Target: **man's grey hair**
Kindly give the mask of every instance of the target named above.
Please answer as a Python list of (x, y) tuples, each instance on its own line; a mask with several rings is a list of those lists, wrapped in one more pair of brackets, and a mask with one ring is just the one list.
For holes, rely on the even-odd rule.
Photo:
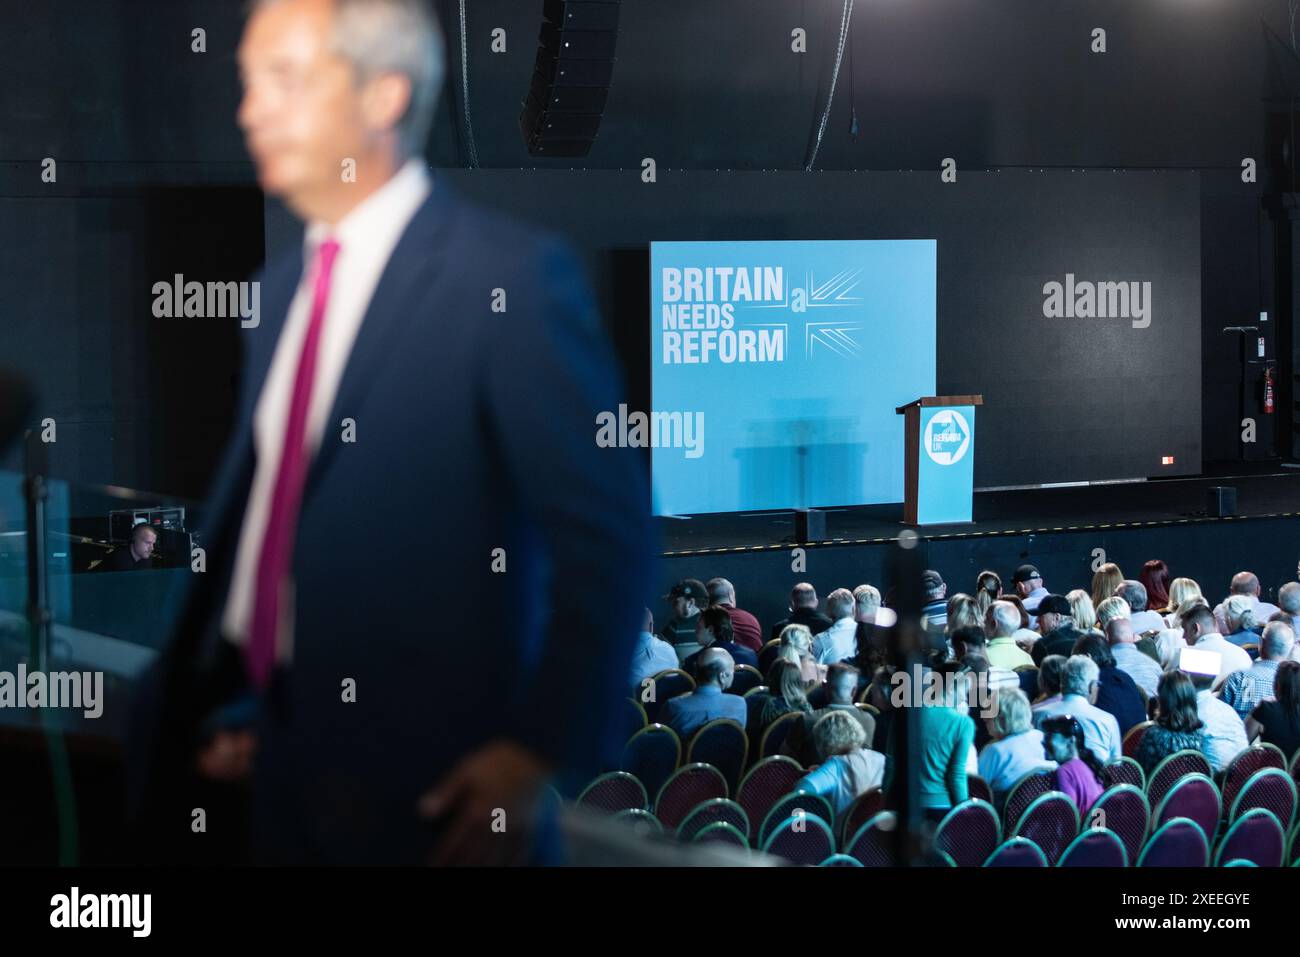
[(1278, 594), (1278, 605), (1280, 609), (1293, 616), (1300, 615), (1300, 582), (1289, 582), (1280, 588)]
[(1291, 625), (1281, 622), (1271, 622), (1265, 627), (1260, 644), (1260, 653), (1262, 657), (1272, 660), (1286, 659), (1290, 657), (1295, 640), (1295, 632)]
[(882, 599), (879, 590), (869, 584), (861, 584), (852, 591), (858, 613), (867, 614), (874, 613), (880, 608)]
[(990, 607), (989, 614), (993, 622), (995, 633), (992, 637), (1004, 637), (1012, 635), (1019, 629), (1021, 622), (1020, 612), (1016, 606), (1009, 602), (1003, 601), (996, 601)]
[(1132, 612), (1130, 606), (1126, 600), (1116, 595), (1103, 600), (1096, 608), (1097, 622), (1103, 629), (1109, 621), (1118, 618), (1131, 619)]
[(710, 602), (714, 604), (729, 603), (734, 603), (735, 597), (735, 588), (729, 580), (719, 577), (714, 577), (706, 582), (705, 586)]
[[(410, 84), (410, 102), (396, 129), (403, 159), (423, 154), (444, 80), (446, 65), (443, 33), (429, 0), (332, 0), (334, 14), (332, 43), (334, 51), (353, 65), (360, 84), (380, 74), (393, 73), (404, 75)], [(284, 0), (252, 0), (252, 13)]]
[(826, 599), (826, 611), (829, 617), (835, 621), (851, 617), (854, 613), (855, 600), (852, 592), (844, 588), (836, 588)]
[(1091, 686), (1099, 677), (1099, 668), (1095, 661), (1086, 655), (1071, 655), (1066, 662), (1061, 675), (1061, 691), (1063, 695), (1070, 694), (1075, 694), (1087, 697)]
[(1116, 595), (1122, 598), (1129, 604), (1131, 611), (1135, 613), (1145, 611), (1148, 603), (1148, 594), (1146, 588), (1141, 582), (1134, 580), (1123, 580), (1116, 591)]

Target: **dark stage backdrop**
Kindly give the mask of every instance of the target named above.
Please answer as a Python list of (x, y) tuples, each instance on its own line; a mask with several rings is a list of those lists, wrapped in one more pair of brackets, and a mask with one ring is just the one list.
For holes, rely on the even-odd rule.
[[(579, 171), (444, 170), (434, 174), (482, 202), (563, 232), (586, 256), (605, 319), (623, 361), (633, 408), (649, 408), (648, 242), (652, 240), (746, 240), (934, 238), (938, 240), (938, 389), (941, 394), (983, 393), (986, 402), (978, 414), (975, 482), (980, 487), (1193, 474), (1201, 469), (1201, 393), (1200, 182), (1193, 172), (963, 172), (949, 185), (933, 173), (668, 172), (646, 185), (637, 172)], [(1044, 285), (1054, 281), (1067, 288), (1071, 274), (1079, 296), (1083, 283), (1136, 283), (1141, 295), (1130, 300), (1128, 317), (1045, 317)], [(268, 216), (268, 252), (296, 237), (291, 221), (277, 208)]]

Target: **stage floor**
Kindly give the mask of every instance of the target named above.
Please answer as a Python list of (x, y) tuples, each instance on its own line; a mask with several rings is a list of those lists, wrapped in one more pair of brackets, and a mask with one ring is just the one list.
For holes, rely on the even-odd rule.
[[(1114, 484), (975, 493), (972, 523), (928, 526), (924, 531), (926, 538), (958, 538), (1011, 533), (1059, 532), (1099, 528), (1157, 526), (1190, 522), (1227, 521), (1206, 516), (1206, 489), (1221, 484), (1237, 488), (1237, 518), (1285, 517), (1300, 514), (1300, 469), (1284, 469), (1277, 463), (1231, 463), (1208, 463), (1204, 474), (1195, 477)], [(702, 515), (689, 518), (657, 519), (664, 556), (723, 552), (735, 549), (784, 548), (794, 542), (793, 512), (782, 511)], [(845, 544), (874, 544), (894, 538), (902, 528), (902, 504), (826, 509), (827, 541)]]

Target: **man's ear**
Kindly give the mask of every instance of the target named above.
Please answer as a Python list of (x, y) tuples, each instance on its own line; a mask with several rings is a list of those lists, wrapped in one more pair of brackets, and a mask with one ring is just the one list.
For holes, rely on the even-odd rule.
[(408, 78), (399, 73), (381, 73), (368, 81), (362, 95), (362, 109), (367, 126), (374, 130), (394, 130), (408, 110), (411, 100), (411, 85)]

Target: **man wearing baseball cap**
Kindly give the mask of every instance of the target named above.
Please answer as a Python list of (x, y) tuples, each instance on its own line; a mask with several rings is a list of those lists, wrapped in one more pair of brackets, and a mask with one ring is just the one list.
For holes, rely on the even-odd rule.
[(1074, 623), (1071, 606), (1066, 598), (1060, 595), (1045, 594), (1037, 605), (1038, 611), (1038, 630), (1042, 636), (1033, 646), (1031, 654), (1038, 665), (1047, 655), (1062, 655), (1068, 657), (1072, 654), (1075, 643), (1085, 635)]
[(703, 582), (693, 579), (685, 579), (674, 584), (665, 598), (669, 601), (673, 616), (661, 627), (659, 634), (664, 640), (673, 645), (684, 644), (694, 644), (696, 640), (696, 617), (708, 604), (707, 594)]
[(1012, 579), (1016, 593), (1020, 597), (1025, 608), (1031, 617), (1030, 628), (1034, 627), (1034, 619), (1040, 600), (1049, 594), (1043, 583), (1042, 577), (1038, 569), (1033, 564), (1023, 564), (1016, 569)]

